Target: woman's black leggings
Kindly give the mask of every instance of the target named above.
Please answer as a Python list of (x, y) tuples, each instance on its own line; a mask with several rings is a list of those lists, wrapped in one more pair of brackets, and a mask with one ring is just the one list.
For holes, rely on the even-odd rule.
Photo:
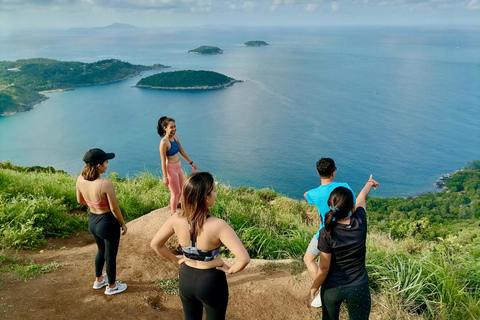
[(371, 307), (371, 299), (369, 286), (368, 283), (361, 286), (337, 287), (325, 289), (322, 285), (321, 292), (323, 320), (338, 320), (339, 316), (341, 303), (344, 301), (346, 302), (350, 320), (365, 320), (369, 319)]
[(95, 260), (95, 271), (96, 277), (102, 276), (103, 268), (106, 261), (106, 270), (108, 277), (108, 283), (114, 285), (116, 280), (116, 258), (118, 251), (120, 239), (120, 224), (111, 211), (103, 214), (97, 214), (89, 213), (89, 230), (97, 244), (98, 250)]
[(183, 263), (180, 268), (179, 277), (179, 285), (180, 297), (183, 305), (185, 320), (202, 320), (203, 306), (206, 311), (206, 320), (224, 320), (228, 302), (228, 286), (225, 273), (223, 271), (215, 269), (199, 269), (193, 268)]

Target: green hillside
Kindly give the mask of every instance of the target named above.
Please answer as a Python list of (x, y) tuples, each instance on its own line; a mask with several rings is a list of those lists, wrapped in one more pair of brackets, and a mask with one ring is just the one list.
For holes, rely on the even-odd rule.
[[(464, 170), (455, 173), (444, 181), (447, 189), (413, 198), (367, 198), (367, 212), (369, 227), (367, 250), (367, 266), (372, 290), (385, 300), (383, 304), (392, 319), (399, 319), (397, 310), (419, 315), (422, 319), (480, 319), (480, 235), (478, 231), (480, 224), (480, 161), (474, 161)], [(9, 249), (36, 248), (46, 242), (46, 237), (64, 237), (77, 230), (86, 230), (88, 217), (84, 207), (76, 203), (75, 190), (76, 178), (50, 168), (24, 168), (5, 162), (0, 164), (0, 248)], [(270, 189), (255, 190), (247, 187), (232, 188), (220, 183), (216, 188), (218, 196), (211, 213), (226, 220), (236, 231), (252, 258), (275, 259), (291, 258), (298, 260), (298, 265), (303, 267), (302, 256), (312, 236), (319, 226), (318, 214), (315, 206), (280, 195)], [(169, 205), (170, 192), (158, 178), (149, 173), (143, 173), (133, 179), (119, 179), (117, 174), (112, 173), (108, 176), (114, 183), (119, 204), (126, 221), (130, 221), (156, 209)], [(8, 254), (0, 253), (0, 276), (2, 271), (2, 261), (8, 261)], [(228, 250), (222, 247), (222, 256), (230, 256)]]
[(33, 95), (31, 91), (37, 92), (41, 91), (72, 88), (80, 86), (95, 85), (121, 80), (149, 69), (155, 69), (164, 68), (165, 66), (158, 64), (152, 66), (134, 65), (123, 61), (112, 59), (103, 60), (92, 63), (87, 63), (71, 61), (60, 61), (51, 59), (37, 58), (32, 59), (22, 59), (15, 61), (0, 61), (0, 87), (10, 85), (14, 85), (16, 89), (11, 91), (10, 87), (0, 92), (2, 101), (6, 101), (0, 105), (0, 115), (6, 113), (11, 112), (10, 110), (24, 111), (30, 105), (34, 104), (40, 100), (43, 96)]
[(12, 85), (8, 86), (0, 87), (0, 115), (4, 113), (6, 114), (19, 112), (27, 110), (33, 107), (33, 104), (38, 102), (46, 98), (46, 97), (33, 90), (20, 86)]

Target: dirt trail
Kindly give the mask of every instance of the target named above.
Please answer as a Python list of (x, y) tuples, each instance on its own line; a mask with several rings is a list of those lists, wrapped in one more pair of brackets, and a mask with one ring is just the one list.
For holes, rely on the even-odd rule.
[[(44, 248), (34, 251), (22, 251), (16, 255), (23, 259), (31, 259), (37, 263), (59, 262), (64, 266), (55, 271), (27, 281), (13, 277), (7, 277), (0, 285), (0, 318), (11, 319), (67, 319), (71, 320), (104, 319), (111, 317), (116, 320), (127, 319), (184, 319), (180, 297), (165, 294), (153, 281), (164, 278), (172, 278), (178, 276), (178, 267), (157, 256), (149, 246), (150, 240), (170, 214), (167, 207), (152, 212), (128, 224), (128, 234), (122, 237), (117, 262), (117, 278), (128, 284), (128, 289), (123, 293), (107, 297), (102, 291), (92, 289), (94, 277), (94, 257), (96, 253), (96, 246), (88, 232), (81, 232), (66, 239), (52, 239)], [(320, 309), (306, 308), (303, 302), (311, 282), (306, 272), (295, 276), (288, 271), (280, 269), (271, 273), (264, 273), (260, 267), (272, 261), (253, 260), (243, 272), (227, 276), (230, 292), (227, 319), (321, 319)], [(383, 319), (375, 310), (380, 307), (374, 303), (374, 310), (371, 319)]]

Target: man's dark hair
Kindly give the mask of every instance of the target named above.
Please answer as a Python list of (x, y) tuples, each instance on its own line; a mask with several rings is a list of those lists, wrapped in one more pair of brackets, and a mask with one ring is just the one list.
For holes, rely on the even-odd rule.
[(316, 164), (316, 166), (318, 174), (322, 177), (330, 177), (336, 169), (335, 163), (333, 159), (329, 158), (321, 158)]

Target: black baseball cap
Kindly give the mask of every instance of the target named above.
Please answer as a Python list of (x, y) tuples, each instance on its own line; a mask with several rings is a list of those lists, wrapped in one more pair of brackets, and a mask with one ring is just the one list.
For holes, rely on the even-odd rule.
[(84, 154), (83, 160), (86, 164), (95, 165), (102, 164), (105, 160), (109, 160), (114, 158), (116, 154), (112, 153), (106, 153), (102, 150), (98, 148), (94, 148), (89, 150)]

